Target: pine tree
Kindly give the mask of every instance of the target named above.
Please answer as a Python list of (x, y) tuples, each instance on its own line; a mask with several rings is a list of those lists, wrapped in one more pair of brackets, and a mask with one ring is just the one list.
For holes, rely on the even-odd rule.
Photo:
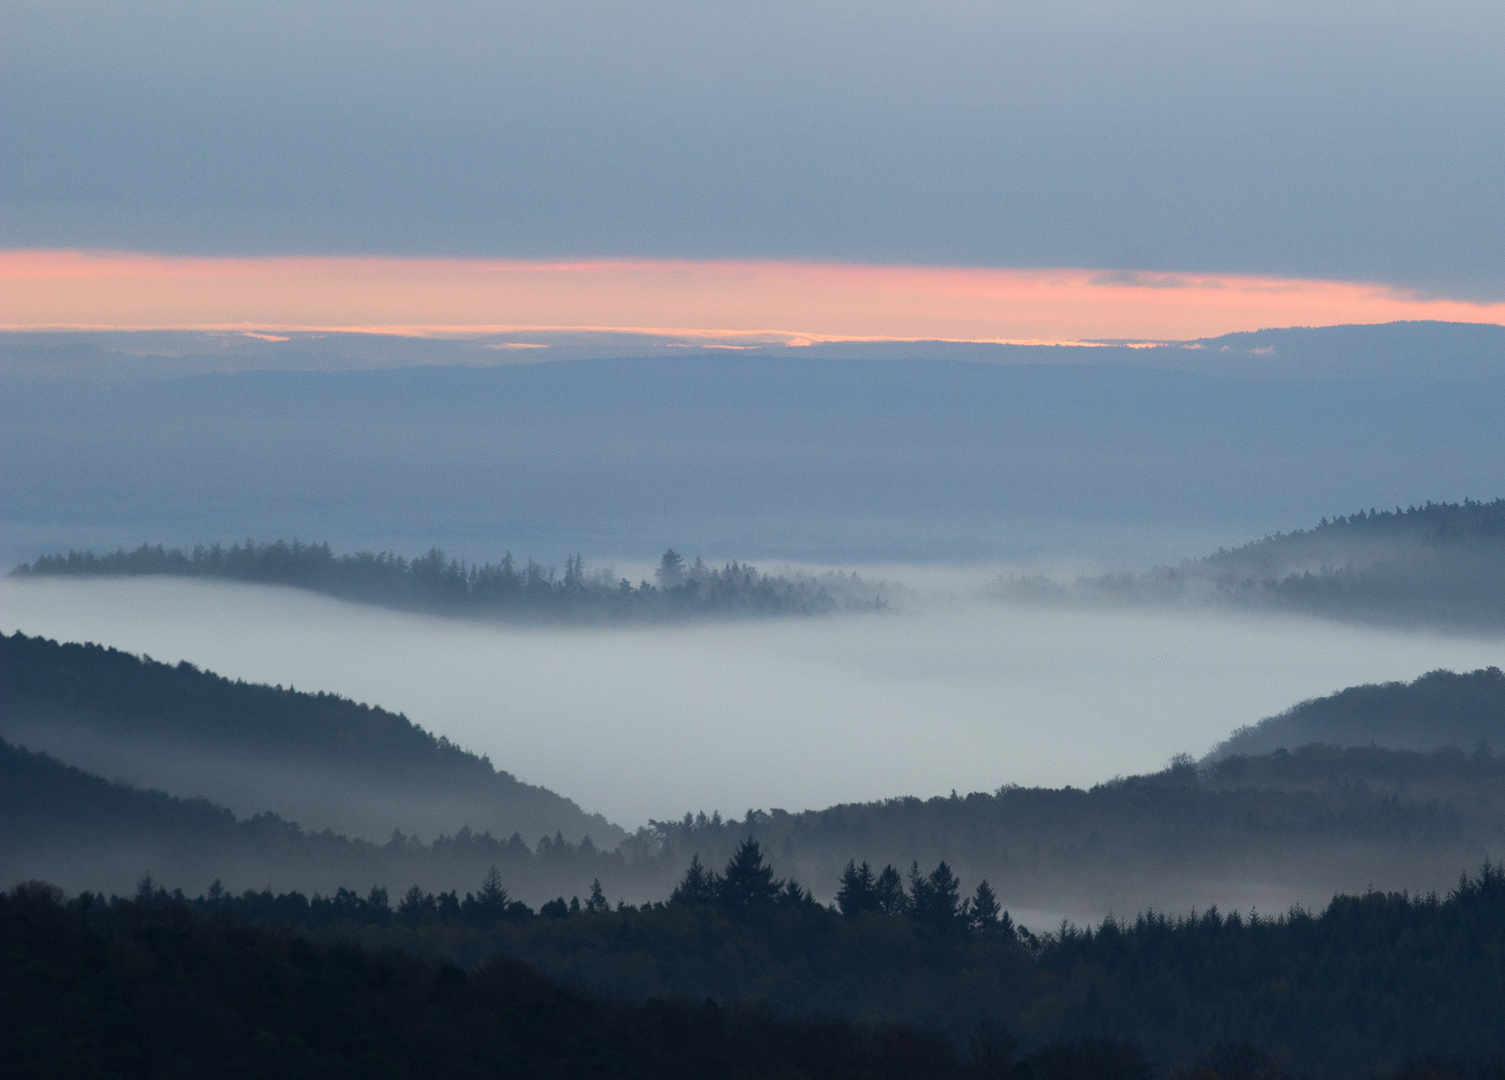
[(900, 876), (897, 870), (891, 864), (886, 866), (878, 877), (874, 888), (877, 910), (887, 915), (903, 915), (908, 909), (908, 903)]
[(814, 901), (811, 893), (799, 885), (794, 879), (789, 878), (777, 895), (776, 902), (779, 906), (787, 908), (798, 908), (812, 905)]
[(930, 919), (935, 926), (944, 929), (953, 926), (958, 920), (961, 910), (960, 883), (943, 859), (930, 875), (928, 880), (931, 906)]
[(969, 924), (981, 933), (996, 933), (1001, 927), (1001, 907), (994, 892), (986, 880), (982, 880), (977, 887), (968, 907)]
[(507, 891), (502, 885), (501, 876), (495, 864), (492, 864), (482, 880), (477, 899), (484, 911), (494, 917), (499, 916), (509, 903), (510, 897)]
[(737, 849), (722, 875), (719, 892), (722, 904), (728, 911), (739, 912), (773, 901), (784, 883), (774, 879), (772, 868), (764, 863), (760, 845), (749, 836)]
[(584, 906), (586, 911), (593, 914), (603, 914), (609, 912), (610, 906), (604, 895), (599, 879), (595, 879), (592, 884), (589, 898)]
[(959, 882), (943, 860), (928, 877), (921, 874), (917, 862), (912, 864), (909, 874), (909, 913), (911, 918), (941, 930), (949, 929), (957, 923), (960, 911)]
[(925, 921), (930, 911), (930, 889), (928, 879), (919, 871), (918, 861), (913, 861), (907, 875), (908, 883), (908, 897), (906, 910), (912, 919)]
[(713, 903), (717, 899), (720, 881), (715, 874), (706, 870), (696, 853), (692, 858), (691, 863), (684, 877), (674, 890), (670, 898), (671, 903), (685, 905), (700, 905)]
[(670, 589), (677, 587), (683, 582), (685, 574), (683, 557), (671, 548), (666, 550), (658, 567), (655, 571), (655, 575), (661, 588)]
[(398, 911), (399, 916), (409, 921), (416, 922), (428, 911), (432, 911), (436, 906), (435, 899), (432, 894), (426, 894), (419, 885), (415, 884), (407, 892), (399, 904)]
[(863, 912), (880, 910), (877, 886), (871, 867), (866, 861), (858, 868), (854, 860), (850, 860), (843, 873), (836, 899), (839, 909), (846, 918), (853, 918)]

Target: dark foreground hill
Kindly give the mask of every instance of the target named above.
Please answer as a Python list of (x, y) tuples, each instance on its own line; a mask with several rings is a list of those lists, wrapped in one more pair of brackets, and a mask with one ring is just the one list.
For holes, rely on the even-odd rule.
[(1497, 666), (1464, 674), (1442, 670), (1431, 672), (1408, 684), (1399, 682), (1351, 687), (1328, 696), (1303, 702), (1280, 714), (1239, 730), (1212, 752), (1212, 759), (1238, 754), (1255, 755), (1317, 743), (1340, 747), (1376, 746), (1424, 751), (1442, 747), (1505, 747), (1505, 674)]
[(395, 829), (428, 837), (465, 826), (509, 837), (515, 831), (532, 840), (560, 833), (576, 843), (586, 837), (612, 847), (626, 834), (599, 815), (586, 814), (572, 801), (493, 769), (491, 763), (419, 728), (403, 716), (334, 695), (232, 681), (186, 664), (168, 665), (94, 645), (62, 644), (17, 633), (0, 637), (0, 738), (47, 753), (87, 770), (186, 797), (206, 797), (243, 815), (271, 812), (314, 828), (385, 840)]
[(1039, 578), (1000, 581), (1001, 594), (1012, 599), (1215, 603), (1250, 609), (1283, 611), (1379, 625), (1437, 628), (1455, 632), (1498, 634), (1505, 631), (1505, 499), (1355, 513), (1322, 522), (1314, 528), (1276, 535), (1172, 567), (1159, 567), (1142, 574), (1116, 574), (1080, 579), (1070, 586)]
[[(12, 1076), (396, 1076), (647, 1077), (1121, 1080), (1392, 1076), (1400, 1080), (1499, 1080), (1505, 1048), (1505, 875), (1488, 867), (1442, 897), (1375, 893), (1334, 897), (1322, 912), (1255, 918), (1211, 911), (1181, 920), (1150, 915), (1042, 936), (1016, 934), (1001, 920), (938, 919), (933, 896), (921, 917), (755, 896), (758, 874), (731, 892), (701, 899), (682, 886), (669, 901), (637, 909), (526, 912), (469, 894), (463, 903), (414, 892), (394, 911), (383, 899), (315, 901), (296, 895), (174, 897), (144, 882), (135, 899), (76, 898), (33, 882), (0, 895), (0, 1051)], [(755, 849), (743, 869), (762, 866)]]

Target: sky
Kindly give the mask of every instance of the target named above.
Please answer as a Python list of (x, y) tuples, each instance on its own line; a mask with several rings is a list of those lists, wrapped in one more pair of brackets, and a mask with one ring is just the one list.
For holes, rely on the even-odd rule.
[[(0, 3), (0, 249), (5, 249), (5, 326), (396, 326), (430, 333), (480, 325), (648, 327), (735, 334), (1018, 340), (1196, 337), (1263, 326), (1427, 318), (1505, 322), (1505, 124), (1505, 8), (1497, 3), (1100, 2), (760, 3), (341, 4), (31, 3)], [(84, 281), (47, 276), (65, 263)], [(143, 255), (217, 260), (166, 263)]]

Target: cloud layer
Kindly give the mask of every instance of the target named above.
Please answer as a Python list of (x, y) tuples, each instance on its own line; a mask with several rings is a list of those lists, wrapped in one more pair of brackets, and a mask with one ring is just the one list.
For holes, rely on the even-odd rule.
[(1496, 196), (1505, 165), (1505, 69), (1498, 60), (1505, 8), (1488, 0), (1429, 4), (1074, 0), (1051, 4), (940, 2), (702, 4), (672, 0), (421, 5), (102, 3), (8, 3), (0, 46), (0, 245), (245, 254), (345, 253), (544, 258), (595, 256), (1003, 266), (1095, 266), (1397, 282), (1471, 296), (1505, 296), (1505, 201)]
[(1421, 319), (1505, 323), (1505, 305), (1430, 298), (1384, 285), (1332, 281), (1067, 269), (1035, 270), (768, 262), (657, 260), (538, 261), (307, 257), (213, 258), (54, 251), (0, 252), (0, 326), (6, 329), (214, 328), (254, 332), (318, 328), (425, 334), (493, 332), (517, 328), (577, 328), (681, 335), (700, 344), (802, 344), (841, 339), (882, 339), (1037, 342), (1119, 339), (1183, 340), (1275, 326), (1368, 323)]

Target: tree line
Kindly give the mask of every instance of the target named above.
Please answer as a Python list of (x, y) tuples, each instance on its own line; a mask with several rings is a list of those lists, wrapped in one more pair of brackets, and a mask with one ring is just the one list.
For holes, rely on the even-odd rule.
[(704, 616), (820, 615), (849, 610), (878, 610), (887, 606), (882, 587), (869, 585), (853, 573), (789, 574), (769, 575), (736, 560), (712, 567), (698, 557), (689, 562), (671, 547), (661, 556), (652, 583), (643, 578), (636, 584), (607, 570), (589, 570), (581, 554), (568, 555), (562, 574), (531, 559), (519, 564), (508, 551), (499, 562), (471, 563), (451, 557), (438, 547), (411, 559), (389, 552), (360, 551), (336, 555), (328, 543), (260, 542), (248, 538), (244, 543), (199, 545), (188, 551), (144, 544), (132, 551), (97, 554), (89, 550), (42, 556), (13, 570), (18, 577), (164, 575), (286, 585), (342, 598), (402, 609), (498, 618), (587, 619), (653, 619)]
[[(828, 908), (774, 873), (750, 838), (719, 873), (694, 865), (665, 902), (611, 905), (596, 882), (585, 900), (551, 901), (536, 911), (511, 899), (495, 869), (462, 899), (412, 889), (394, 906), (383, 890), (318, 897), (211, 891), (195, 900), (142, 881), (134, 898), (75, 897), (32, 883), (0, 896), (0, 947), (13, 962), (0, 967), (0, 1003), (32, 1027), (23, 1041), (13, 1023), (0, 1039), (34, 1054), (42, 1046), (106, 1053), (109, 1036), (99, 1029), (147, 1002), (206, 1000), (222, 1011), (205, 1032), (186, 1032), (176, 1012), (134, 1033), (152, 1052), (235, 1033), (250, 1054), (255, 1031), (274, 1032), (284, 1063), (306, 1046), (337, 1058), (375, 1040), (397, 1046), (437, 1022), (429, 1006), (440, 1003), (471, 1021), (542, 1009), (539, 1000), (466, 999), (502, 971), (534, 988), (571, 986), (572, 1015), (536, 1044), (628, 1054), (598, 1074), (574, 1057), (564, 1075), (634, 1075), (632, 1037), (591, 1029), (597, 1009), (621, 1009), (639, 1024), (658, 1010), (711, 1010), (723, 1026), (739, 1015), (761, 1017), (778, 1064), (723, 1043), (713, 1072), (702, 1058), (683, 1075), (1080, 1077), (1197, 1080), (1299, 1076), (1499, 1080), (1505, 1044), (1505, 983), (1497, 959), (1505, 945), (1505, 870), (1488, 864), (1443, 896), (1376, 893), (1337, 896), (1320, 912), (1155, 914), (1032, 935), (958, 897), (944, 865), (896, 886), (897, 875), (849, 863), (843, 898)], [(830, 1025), (842, 1050), (835, 1060), (814, 1060), (783, 1040), (803, 1024)], [(458, 1076), (474, 1065), (463, 1025), (442, 1026), (443, 1038), (423, 1048)], [(544, 1066), (521, 1044), (491, 1045), (487, 1067), (524, 1075)], [(401, 994), (389, 1016), (377, 997), (350, 998), (366, 977)], [(918, 1060), (874, 1050), (901, 1032), (903, 1045), (929, 1047)], [(355, 1017), (380, 1015), (383, 1023), (346, 1045)], [(681, 1075), (673, 1061), (654, 1058), (655, 1075)], [(693, 1025), (668, 1041), (697, 1046)], [(425, 1018), (411, 1029), (397, 1016)]]

